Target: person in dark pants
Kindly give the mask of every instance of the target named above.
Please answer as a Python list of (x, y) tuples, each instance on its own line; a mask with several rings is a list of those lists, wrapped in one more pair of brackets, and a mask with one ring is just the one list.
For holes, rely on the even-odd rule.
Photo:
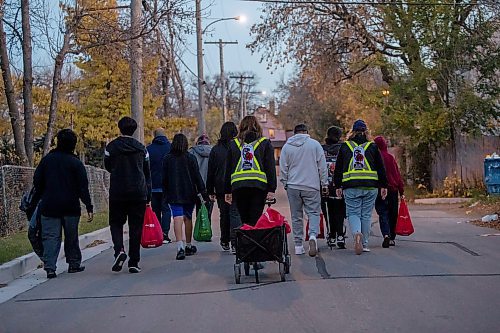
[(57, 147), (42, 159), (35, 171), (33, 184), (41, 198), (39, 207), (41, 218), (44, 268), (47, 274), (47, 278), (56, 278), (56, 264), (61, 245), (61, 234), (63, 229), (65, 238), (64, 245), (66, 260), (69, 266), (68, 273), (82, 272), (85, 268), (81, 265), (82, 257), (79, 246), (78, 229), (81, 213), (80, 200), (85, 204), (88, 215), (88, 221), (91, 222), (93, 218), (93, 209), (89, 192), (87, 174), (83, 164), (74, 153), (77, 141), (77, 135), (70, 129), (63, 129), (57, 135)]
[(151, 205), (153, 210), (161, 224), (164, 239), (163, 243), (166, 244), (170, 243), (169, 233), (171, 221), (171, 212), (168, 203), (164, 200), (162, 190), (162, 165), (164, 157), (170, 152), (171, 145), (165, 134), (164, 130), (160, 128), (154, 131), (154, 138), (152, 144), (147, 147), (148, 153), (149, 153), (152, 185), (152, 198)]
[[(202, 179), (195, 156), (188, 152), (188, 142), (185, 134), (176, 134), (173, 139), (171, 152), (165, 156), (163, 163), (162, 179), (163, 183), (163, 191), (166, 201), (170, 206), (172, 212), (174, 223), (174, 229), (177, 246), (177, 251), (176, 260), (184, 260), (186, 256), (194, 255), (197, 251), (197, 247), (191, 244), (193, 229), (192, 216), (194, 207), (199, 195), (207, 202), (209, 196), (206, 194), (205, 185)], [(186, 245), (183, 241), (183, 225), (184, 225)]]
[[(208, 135), (204, 134), (197, 138), (195, 146), (190, 148), (188, 151), (191, 154), (196, 158), (201, 176), (206, 187), (208, 174), (208, 170), (209, 158), (212, 147), (209, 140)], [(211, 200), (204, 202), (207, 209), (210, 221), (213, 209), (213, 202)], [(197, 215), (201, 207), (201, 202), (199, 199), (196, 203), (196, 213)]]
[(274, 155), (274, 149), (269, 139), (263, 137), (261, 127), (255, 116), (246, 116), (240, 123), (239, 132), (238, 137), (230, 143), (228, 157), (226, 163), (225, 188), (225, 201), (229, 204), (235, 201), (242, 223), (250, 225), (255, 225), (263, 212), (266, 200), (274, 200), (277, 186), (276, 167)]
[(325, 155), (327, 165), (328, 173), (329, 190), (330, 196), (322, 198), (321, 207), (323, 213), (329, 225), (330, 233), (328, 236), (327, 242), (329, 246), (333, 246), (337, 245), (340, 249), (345, 249), (345, 241), (344, 220), (346, 216), (345, 199), (334, 197), (335, 193), (335, 186), (333, 180), (333, 176), (338, 153), (342, 144), (341, 138), (342, 134), (342, 130), (339, 127), (333, 126), (327, 130), (327, 135), (324, 146), (322, 145)]
[(140, 256), (140, 243), (146, 204), (151, 201), (151, 180), (149, 158), (149, 153), (141, 143), (132, 137), (137, 128), (137, 122), (129, 117), (124, 117), (117, 123), (122, 135), (108, 144), (105, 150), (105, 167), (110, 173), (109, 206), (109, 221), (114, 249), (115, 260), (111, 270), (116, 272), (121, 271), (123, 265), (127, 258), (124, 248), (123, 239), (123, 226), (128, 220), (129, 230), (129, 258), (128, 265), (130, 273), (137, 273), (141, 271), (139, 266)]
[(235, 234), (234, 229), (240, 226), (241, 222), (235, 203), (229, 204), (225, 202), (224, 193), (224, 184), (226, 172), (226, 162), (228, 155), (230, 142), (235, 138), (238, 133), (236, 125), (232, 122), (227, 122), (222, 125), (220, 132), (220, 138), (217, 143), (213, 148), (210, 153), (208, 165), (207, 184), (207, 191), (210, 197), (211, 201), (217, 201), (220, 213), (220, 228), (221, 232), (220, 245), (224, 251), (229, 251), (231, 242), (231, 247), (235, 252)]
[(388, 183), (387, 197), (383, 200), (379, 192), (375, 205), (376, 210), (379, 217), (379, 221), (381, 232), (384, 237), (384, 240), (382, 246), (387, 249), (390, 246), (395, 246), (395, 231), (398, 215), (399, 205), (399, 197), (404, 200), (404, 184), (399, 169), (399, 167), (393, 155), (388, 152), (387, 143), (383, 136), (377, 136), (374, 140), (380, 151), (383, 159), (386, 171)]

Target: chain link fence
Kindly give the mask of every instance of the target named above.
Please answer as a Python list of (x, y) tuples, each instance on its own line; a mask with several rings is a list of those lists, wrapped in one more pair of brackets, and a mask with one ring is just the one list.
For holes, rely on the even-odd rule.
[[(36, 169), (26, 167), (5, 165), (0, 167), (0, 237), (8, 235), (26, 228), (27, 224), (25, 213), (19, 210), (20, 201), (24, 193), (31, 189), (34, 171)], [(108, 211), (108, 203), (109, 173), (105, 170), (90, 166), (86, 166), (89, 183), (90, 193), (95, 212), (104, 212)]]

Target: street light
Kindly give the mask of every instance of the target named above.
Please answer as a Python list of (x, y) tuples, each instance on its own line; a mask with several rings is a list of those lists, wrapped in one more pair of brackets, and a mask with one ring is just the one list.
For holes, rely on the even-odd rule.
[(211, 26), (216, 23), (221, 21), (232, 20), (242, 21), (244, 18), (244, 16), (240, 16), (234, 17), (217, 19), (209, 24), (204, 28), (202, 28), (201, 0), (196, 0), (195, 4), (196, 16), (197, 51), (198, 87), (198, 108), (199, 116), (198, 131), (199, 135), (206, 133), (205, 110), (205, 104), (204, 87), (203, 87), (205, 83), (204, 79), (203, 66), (203, 35), (207, 30)]
[(220, 18), (215, 20), (209, 24), (202, 30), (202, 34), (205, 34), (208, 28), (214, 24), (222, 21), (235, 20), (240, 22), (243, 23), (246, 21), (246, 17), (244, 16), (235, 16), (237, 17)]

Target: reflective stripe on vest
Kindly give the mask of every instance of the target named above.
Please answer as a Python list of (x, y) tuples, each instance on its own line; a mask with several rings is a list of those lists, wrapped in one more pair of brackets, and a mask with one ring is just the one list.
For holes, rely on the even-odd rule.
[(258, 161), (255, 155), (255, 152), (259, 146), (267, 138), (263, 137), (249, 144), (253, 147), (254, 156), (253, 157), (253, 165), (251, 169), (247, 170), (243, 170), (243, 163), (241, 154), (243, 147), (239, 140), (235, 139), (236, 144), (240, 151), (240, 157), (235, 170), (231, 175), (231, 184), (240, 181), (249, 180), (253, 180), (260, 181), (267, 184), (267, 178), (266, 173), (262, 172)]
[(363, 169), (359, 170), (354, 169), (354, 148), (359, 146), (355, 142), (351, 141), (347, 141), (346, 143), (353, 154), (350, 160), (349, 164), (348, 171), (343, 173), (343, 183), (352, 180), (371, 180), (378, 181), (378, 175), (377, 171), (373, 171), (366, 157), (366, 152), (368, 148), (372, 142), (367, 142), (361, 145), (364, 150), (365, 154), (364, 163), (365, 163)]

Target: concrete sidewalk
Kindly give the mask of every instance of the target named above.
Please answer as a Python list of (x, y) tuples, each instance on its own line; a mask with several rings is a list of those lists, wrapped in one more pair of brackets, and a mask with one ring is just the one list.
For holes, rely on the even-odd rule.
[[(234, 256), (220, 251), (216, 213), (213, 221), (215, 236), (211, 243), (197, 243), (200, 253), (183, 261), (175, 261), (175, 246), (169, 245), (156, 249), (142, 250), (141, 274), (130, 274), (125, 270), (118, 274), (111, 272), (112, 251), (108, 250), (86, 262), (87, 271), (77, 274), (62, 274), (0, 305), (0, 332), (105, 332), (109, 331), (134, 332), (180, 331), (191, 332), (233, 332), (239, 330), (250, 332), (423, 332), (496, 332), (500, 326), (498, 307), (500, 296), (500, 237), (480, 237), (492, 231), (467, 224), (468, 218), (457, 215), (454, 210), (439, 210), (431, 206), (410, 206), (416, 232), (412, 236), (398, 239), (396, 248), (382, 249), (378, 223), (374, 225), (370, 245), (372, 252), (357, 256), (353, 252), (352, 237), (348, 238), (348, 250), (330, 250), (320, 239), (320, 255), (316, 258), (292, 255), (291, 275), (286, 283), (279, 283), (278, 264), (268, 263), (261, 274), (262, 284), (255, 285), (253, 277), (243, 278), (241, 285), (235, 285), (233, 273)], [(289, 212), (284, 191), (279, 190), (277, 209), (288, 216)]]

